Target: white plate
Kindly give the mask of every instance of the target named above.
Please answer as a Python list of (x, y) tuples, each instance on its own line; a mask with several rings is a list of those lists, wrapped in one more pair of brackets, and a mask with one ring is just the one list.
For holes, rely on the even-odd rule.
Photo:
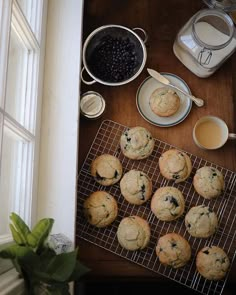
[[(180, 92), (176, 91), (180, 98), (180, 106), (178, 110), (174, 115), (167, 117), (161, 117), (155, 114), (151, 109), (149, 104), (149, 100), (151, 95), (155, 89), (165, 86), (153, 78), (154, 77), (149, 76), (149, 77), (145, 79), (139, 87), (136, 96), (136, 102), (138, 110), (142, 117), (150, 123), (160, 127), (170, 127), (178, 124), (184, 120), (187, 117), (191, 110), (192, 105), (192, 101)], [(169, 73), (160, 73), (164, 76), (170, 81), (170, 83), (185, 91), (191, 95), (191, 92), (186, 82), (179, 77), (173, 74)]]

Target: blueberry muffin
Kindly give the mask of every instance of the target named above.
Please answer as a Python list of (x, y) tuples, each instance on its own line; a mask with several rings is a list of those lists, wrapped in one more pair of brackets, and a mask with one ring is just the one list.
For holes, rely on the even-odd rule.
[(218, 225), (218, 220), (216, 214), (208, 207), (204, 205), (199, 205), (201, 206), (196, 206), (191, 208), (185, 217), (185, 223), (188, 233), (194, 237), (203, 238), (207, 238), (214, 234), (216, 232)]
[(182, 182), (187, 179), (190, 175), (192, 170), (192, 165), (191, 161), (189, 157), (186, 153), (179, 151), (176, 149), (171, 149), (163, 153), (159, 159), (159, 166), (162, 176), (170, 180), (174, 180), (176, 184), (177, 183)]
[(128, 250), (134, 251), (140, 249), (144, 249), (148, 244), (150, 240), (150, 234), (151, 236), (150, 228), (148, 222), (140, 217), (136, 216), (129, 216), (131, 217), (127, 217), (123, 218), (119, 225), (117, 232), (117, 236), (119, 244), (124, 248)]
[(84, 201), (83, 207), (84, 213), (84, 214), (87, 220), (90, 224), (95, 226), (99, 228), (104, 227), (109, 225), (116, 219), (118, 212), (118, 207), (115, 198), (108, 193), (104, 191), (97, 191), (93, 193)]
[(157, 89), (151, 94), (151, 95), (149, 103), (150, 105), (151, 110), (157, 115), (163, 117), (167, 117), (172, 115), (176, 113), (178, 110), (180, 106), (180, 99), (176, 92), (171, 89), (167, 87), (162, 87)]
[(174, 187), (162, 187), (158, 189), (157, 190), (154, 194), (151, 201), (151, 210), (155, 216), (159, 219), (163, 221), (171, 221), (176, 219), (182, 215), (184, 211), (185, 207), (185, 201), (181, 191)]
[(120, 185), (121, 193), (128, 202), (132, 204), (139, 205), (143, 204), (144, 203), (149, 199), (150, 199), (152, 192), (152, 182), (148, 176), (148, 175), (143, 172), (136, 170), (131, 170), (125, 174), (122, 178), (120, 182)]
[(209, 280), (220, 280), (224, 278), (229, 268), (230, 264), (229, 259), (227, 255), (224, 251), (224, 250), (216, 246), (211, 246), (209, 247), (205, 247), (198, 252), (196, 259), (196, 266), (199, 273), (204, 277)]
[(114, 184), (118, 182), (121, 179), (123, 170), (122, 165), (119, 159), (114, 156), (108, 154), (104, 154), (99, 156), (94, 160), (93, 161), (91, 165), (91, 174), (98, 183), (105, 186), (109, 186)]
[(204, 166), (197, 170), (195, 176), (194, 174), (193, 183), (194, 187), (198, 194), (203, 197), (207, 199), (210, 199), (215, 198), (221, 195), (224, 189), (224, 179), (223, 175), (220, 171), (215, 168), (207, 166)]
[(168, 233), (160, 238), (158, 241), (156, 248), (156, 255), (158, 256), (159, 260), (162, 264), (170, 266), (174, 268), (178, 268), (183, 266), (190, 260), (191, 256), (191, 248), (188, 242), (188, 241), (178, 234), (174, 233)]
[(125, 156), (131, 159), (138, 160), (146, 158), (151, 154), (154, 148), (155, 141), (154, 140), (151, 134), (148, 130), (143, 127), (134, 127), (132, 128), (127, 130), (121, 135), (120, 144), (121, 150)]

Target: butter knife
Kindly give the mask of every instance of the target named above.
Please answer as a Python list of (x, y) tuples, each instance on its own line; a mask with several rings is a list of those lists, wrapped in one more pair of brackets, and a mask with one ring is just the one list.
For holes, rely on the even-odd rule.
[(161, 83), (170, 87), (174, 89), (175, 89), (191, 99), (198, 107), (202, 107), (204, 105), (204, 101), (200, 98), (198, 98), (186, 92), (174, 85), (172, 85), (168, 79), (156, 71), (152, 69), (147, 68), (148, 73), (155, 79)]

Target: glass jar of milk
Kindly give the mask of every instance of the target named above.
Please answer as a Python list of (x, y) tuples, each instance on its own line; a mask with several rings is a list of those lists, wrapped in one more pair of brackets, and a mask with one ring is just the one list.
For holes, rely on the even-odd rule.
[(228, 14), (223, 11), (216, 9), (203, 9), (198, 12), (182, 27), (177, 36), (173, 46), (173, 49), (176, 56), (188, 69), (198, 76), (204, 78), (213, 74), (223, 63), (226, 59), (232, 55), (236, 48), (236, 35), (233, 21)]

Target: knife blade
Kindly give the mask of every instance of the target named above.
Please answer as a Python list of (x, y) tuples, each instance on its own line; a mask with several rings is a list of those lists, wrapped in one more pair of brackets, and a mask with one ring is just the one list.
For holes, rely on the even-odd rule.
[(156, 71), (152, 69), (147, 68), (148, 73), (153, 77), (162, 83), (166, 85), (169, 85), (170, 83), (170, 81), (162, 75)]
[(152, 69), (147, 68), (148, 73), (155, 79), (161, 83), (165, 85), (167, 85), (172, 88), (175, 89), (191, 99), (191, 100), (195, 102), (195, 103), (198, 107), (202, 107), (204, 105), (204, 101), (200, 98), (198, 98), (190, 94), (176, 86), (171, 84), (169, 80), (162, 75), (156, 71)]

